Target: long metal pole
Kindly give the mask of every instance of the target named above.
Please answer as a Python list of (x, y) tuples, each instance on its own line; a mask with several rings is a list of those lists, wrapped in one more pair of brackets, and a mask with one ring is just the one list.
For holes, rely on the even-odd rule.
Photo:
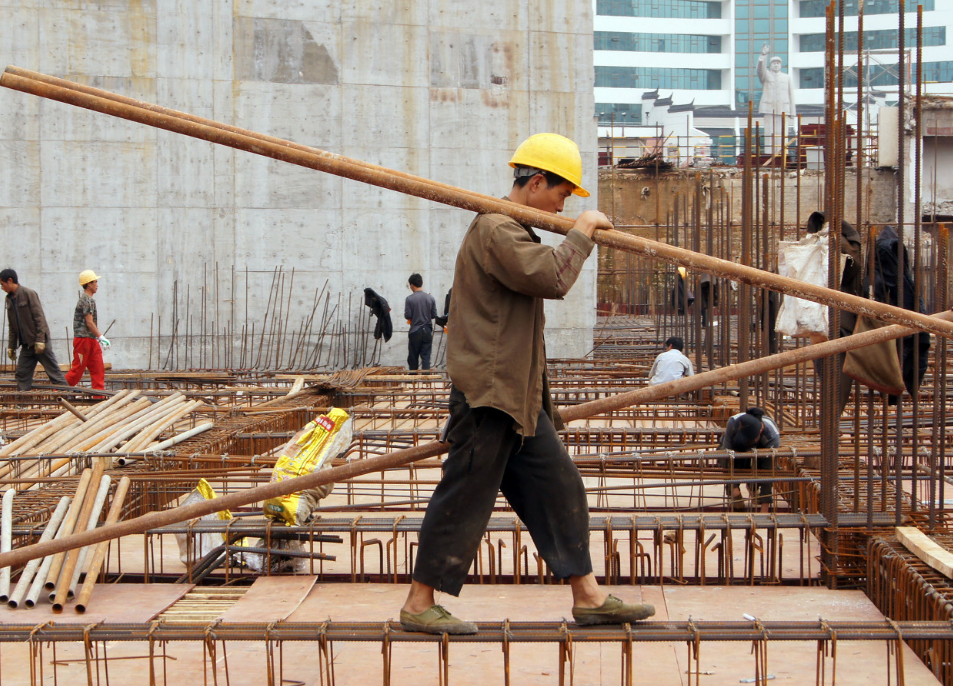
[[(146, 106), (134, 105), (21, 75), (28, 71), (9, 66), (0, 79), (2, 86), (242, 150), (475, 212), (503, 214), (527, 225), (563, 235), (573, 228), (574, 220), (507, 201), (376, 166), (358, 162), (342, 156), (285, 142), (277, 143), (250, 132), (237, 133), (234, 127), (214, 126), (151, 110)], [(885, 321), (953, 338), (953, 323), (937, 320), (923, 314), (814, 285), (633, 235), (614, 230), (597, 230), (593, 239), (597, 244), (634, 253), (830, 306), (837, 307)]]

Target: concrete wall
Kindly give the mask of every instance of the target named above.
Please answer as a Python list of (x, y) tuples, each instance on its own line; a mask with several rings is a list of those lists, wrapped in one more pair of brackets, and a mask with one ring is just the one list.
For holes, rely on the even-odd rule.
[[(316, 291), (327, 283), (329, 330), (352, 331), (348, 358), (339, 350), (338, 365), (360, 364), (367, 310), (360, 305), (363, 287), (372, 287), (391, 301), (397, 334), (383, 347), (382, 364), (402, 364), (406, 356), (406, 327), (401, 316), (409, 273), (419, 271), (440, 305), (452, 281), (454, 256), (472, 214), (11, 91), (0, 92), (0, 239), (5, 248), (3, 259), (44, 300), (57, 354), (64, 355), (82, 268), (103, 274), (97, 299), (102, 326), (115, 319), (109, 358), (116, 367), (154, 367), (167, 358), (173, 314), (178, 321), (179, 366), (210, 363), (193, 337), (189, 359), (181, 349), (190, 320), (192, 333), (233, 332), (216, 341), (220, 354), (230, 347), (236, 365), (242, 331), (280, 323), (286, 339), (313, 313)], [(579, 141), (593, 198), (568, 203), (569, 214), (596, 207), (596, 131), (593, 117), (592, 10), (590, 1), (489, 0), (477, 4), (438, 0), (378, 4), (364, 0), (298, 0), (284, 4), (259, 0), (105, 0), (90, 2), (0, 0), (0, 61), (104, 88), (129, 96), (489, 194), (502, 195), (510, 188), (508, 157), (522, 139), (538, 131), (556, 131)], [(553, 356), (578, 356), (590, 349), (595, 313), (595, 259), (591, 259), (570, 298), (549, 308), (548, 352)], [(269, 323), (264, 321), (276, 267), (286, 275), (281, 311), (272, 303)], [(152, 344), (161, 317), (163, 340)], [(319, 308), (312, 326), (320, 330), (323, 309)]]

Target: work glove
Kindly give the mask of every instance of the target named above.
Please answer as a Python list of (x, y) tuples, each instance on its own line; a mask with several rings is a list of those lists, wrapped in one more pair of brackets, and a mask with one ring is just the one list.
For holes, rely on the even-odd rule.
[(46, 343), (42, 342), (39, 342), (35, 344), (35, 350), (36, 354), (43, 354), (45, 351), (46, 347)]
[(8, 348), (7, 353), (8, 357), (11, 361), (16, 362), (16, 350), (13, 348)]
[(111, 346), (110, 341), (103, 336), (99, 336), (98, 340), (101, 346), (102, 350), (108, 350)]

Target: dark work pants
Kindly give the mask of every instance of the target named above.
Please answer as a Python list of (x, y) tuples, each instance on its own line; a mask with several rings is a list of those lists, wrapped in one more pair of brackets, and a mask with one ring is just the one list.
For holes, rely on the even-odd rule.
[(409, 343), (408, 366), (409, 370), (418, 370), (418, 357), (420, 362), (419, 368), (423, 370), (429, 370), (431, 367), (431, 355), (433, 336), (433, 330), (426, 327), (424, 327), (414, 332), (409, 334)]
[[(751, 496), (757, 491), (759, 496), (758, 500), (759, 504), (770, 503), (772, 491), (772, 484), (769, 480), (748, 484), (748, 491)], [(756, 461), (758, 473), (756, 479), (767, 479), (771, 477), (772, 461), (772, 455), (760, 451)], [(752, 457), (744, 453), (735, 453), (734, 466), (736, 471), (752, 471)], [(741, 481), (731, 481), (726, 484), (726, 492), (729, 497), (734, 487), (740, 486)]]
[(462, 393), (453, 388), (450, 395), (451, 426), (448, 437), (451, 447), (443, 468), (443, 475), (430, 501), (422, 524), (413, 578), (419, 582), (455, 596), (459, 594), (477, 552), (500, 490), (527, 528), (540, 554), (558, 579), (586, 575), (592, 571), (589, 549), (589, 515), (585, 489), (580, 475), (545, 412), (540, 412), (535, 436), (523, 438), (514, 430), (512, 418), (504, 412), (491, 408), (469, 408)]
[(64, 375), (60, 369), (52, 348), (48, 346), (42, 354), (37, 354), (34, 347), (24, 345), (19, 348), (19, 355), (15, 374), (18, 390), (24, 391), (31, 390), (33, 386), (33, 375), (38, 362), (43, 366), (52, 384), (64, 386), (68, 385)]

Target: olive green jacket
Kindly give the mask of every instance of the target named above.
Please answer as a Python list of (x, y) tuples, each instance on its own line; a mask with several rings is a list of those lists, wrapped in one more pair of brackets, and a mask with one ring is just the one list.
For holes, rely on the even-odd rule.
[(581, 232), (572, 229), (556, 249), (543, 245), (533, 230), (504, 215), (477, 215), (466, 233), (456, 260), (447, 339), (447, 367), (453, 385), (464, 394), (470, 407), (492, 407), (507, 413), (514, 419), (516, 430), (523, 436), (534, 436), (540, 409), (545, 409), (558, 429), (562, 426), (549, 395), (543, 332), (545, 323), (543, 299), (560, 299), (570, 290), (595, 244)]
[[(7, 293), (5, 303), (8, 320), (8, 348), (16, 349), (20, 347), (20, 338), (26, 346), (32, 346), (39, 342), (48, 343), (50, 336), (49, 328), (38, 295), (32, 290), (20, 285), (15, 293)], [(22, 331), (17, 327), (22, 325)]]

